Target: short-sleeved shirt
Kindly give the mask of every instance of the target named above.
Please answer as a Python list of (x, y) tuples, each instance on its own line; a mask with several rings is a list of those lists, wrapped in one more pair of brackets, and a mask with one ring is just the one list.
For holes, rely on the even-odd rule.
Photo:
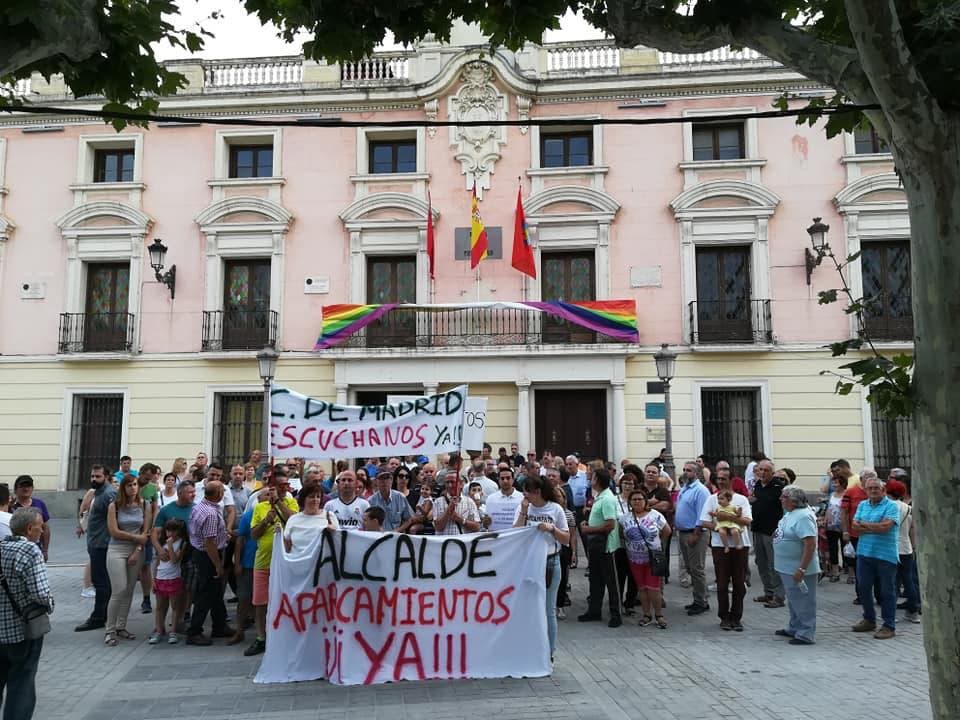
[(869, 501), (861, 502), (854, 517), (856, 521), (868, 523), (878, 523), (889, 518), (894, 523), (885, 533), (865, 533), (860, 535), (857, 547), (858, 556), (875, 558), (897, 564), (899, 560), (899, 533), (900, 511), (896, 503), (888, 497), (884, 497), (875, 505)]
[(488, 530), (495, 531), (507, 530), (514, 525), (518, 511), (523, 499), (523, 495), (520, 491), (514, 490), (508, 495), (499, 490), (486, 498), (486, 513), (492, 519)]
[(152, 503), (158, 499), (159, 489), (155, 483), (151, 482), (140, 488), (140, 498), (147, 503)]
[(901, 500), (894, 500), (898, 507), (900, 514), (898, 549), (899, 555), (909, 555), (913, 553), (913, 547), (910, 538), (910, 530), (913, 524), (912, 507)]
[(350, 503), (346, 503), (340, 498), (333, 498), (324, 505), (324, 509), (333, 513), (337, 518), (342, 529), (350, 529), (361, 530), (363, 527), (363, 515), (369, 507), (368, 501), (356, 495)]
[[(535, 527), (542, 523), (552, 523), (558, 530), (567, 531), (569, 527), (565, 510), (558, 504), (548, 500), (543, 506), (537, 507), (532, 504), (528, 505), (526, 523), (526, 527)], [(554, 538), (552, 553), (560, 552), (561, 543)], [(514, 524), (519, 518), (522, 506), (518, 503), (514, 513)]]
[[(617, 498), (610, 489), (605, 489), (595, 498), (589, 515), (588, 526), (595, 527), (603, 525), (606, 521), (611, 520), (616, 522), (621, 513)], [(619, 533), (614, 529), (606, 536), (606, 552), (612, 553), (621, 547)]]
[(245, 538), (241, 558), (241, 564), (243, 568), (253, 570), (257, 548), (257, 540), (252, 538), (251, 527), (251, 523), (254, 507), (252, 506), (245, 511), (241, 517), (236, 536)]
[(139, 477), (139, 471), (131, 468), (131, 469), (125, 472), (121, 470), (116, 471), (113, 476), (118, 485), (125, 475), (131, 475), (134, 477)]
[[(455, 513), (465, 520), (470, 520), (480, 523), (479, 511), (475, 502), (470, 497), (458, 496)], [(443, 516), (447, 509), (449, 502), (445, 494), (435, 499), (433, 509), (433, 519), (435, 524)], [(441, 535), (459, 535), (466, 531), (451, 519), (442, 530), (437, 527), (436, 534)]]
[(662, 549), (660, 531), (667, 523), (666, 519), (663, 514), (656, 510), (652, 509), (645, 513), (643, 517), (638, 518), (631, 512), (625, 513), (618, 518), (618, 523), (623, 532), (628, 560), (636, 565), (649, 564), (649, 550), (648, 545), (655, 550)]
[(171, 519), (178, 519), (183, 521), (185, 525), (189, 526), (190, 517), (195, 504), (193, 503), (187, 506), (182, 506), (175, 502), (164, 505), (158, 512), (154, 523), (154, 527), (161, 528)]
[[(264, 532), (257, 540), (257, 547), (254, 568), (260, 570), (269, 569), (271, 563), (275, 530), (281, 523), (279, 516), (274, 522), (272, 527), (266, 528)], [(271, 502), (260, 502), (254, 508), (250, 526), (255, 527), (263, 521), (271, 510)], [(299, 508), (296, 500), (290, 496), (286, 496), (281, 501), (294, 513), (298, 512)]]
[(385, 517), (383, 524), (383, 531), (391, 531), (397, 528), (412, 517), (412, 511), (409, 503), (402, 493), (396, 490), (390, 490), (389, 500), (385, 500), (379, 491), (370, 497), (368, 501), (370, 507), (379, 507), (384, 510)]
[(107, 525), (107, 515), (109, 506), (117, 496), (117, 489), (111, 484), (105, 482), (95, 490), (93, 501), (88, 512), (87, 545), (88, 549), (103, 549), (109, 545), (110, 537)]
[(188, 525), (190, 542), (193, 548), (200, 551), (204, 551), (206, 540), (213, 539), (218, 549), (224, 549), (227, 543), (227, 535), (223, 516), (217, 504), (205, 499), (193, 508)]
[(228, 489), (229, 489), (236, 508), (237, 516), (237, 520), (245, 511), (251, 491), (242, 485), (238, 488), (231, 485)]
[(50, 518), (49, 512), (44, 502), (36, 497), (31, 497), (31, 504), (26, 506), (22, 505), (17, 501), (13, 502), (10, 507), (12, 512), (21, 507), (29, 507), (38, 510), (40, 513), (44, 522), (48, 522)]
[(568, 483), (572, 493), (573, 501), (573, 506), (579, 508), (584, 506), (586, 502), (586, 497), (590, 488), (586, 473), (581, 471), (574, 475), (570, 476)]
[[(805, 538), (818, 538), (818, 531), (815, 513), (809, 508), (798, 508), (784, 513), (772, 538), (774, 554), (774, 569), (779, 573), (791, 575), (800, 568), (804, 542)], [(811, 560), (806, 569), (806, 575), (815, 575), (820, 573), (818, 553), (814, 552)]]
[(765, 485), (759, 481), (753, 487), (754, 502), (752, 506), (753, 523), (752, 528), (754, 532), (772, 536), (776, 530), (783, 513), (780, 497), (785, 484), (781, 479), (773, 478)]
[[(867, 495), (861, 486), (849, 487), (845, 492), (841, 501), (841, 506), (848, 514), (848, 518), (852, 521), (855, 517), (859, 506), (863, 501), (867, 500)], [(853, 538), (859, 537), (859, 533), (851, 527), (849, 535)]]
[(709, 490), (698, 480), (694, 480), (683, 485), (675, 505), (675, 527), (680, 531), (687, 531), (692, 530), (699, 526), (703, 508), (705, 503), (710, 496)]
[(292, 552), (301, 552), (308, 547), (321, 532), (328, 527), (335, 530), (339, 528), (337, 517), (331, 512), (322, 509), (318, 514), (310, 515), (301, 512), (294, 515), (288, 519), (283, 532), (285, 538), (291, 542)]
[[(753, 521), (752, 510), (748, 498), (738, 493), (734, 493), (730, 503), (730, 508), (741, 508), (741, 517)], [(703, 506), (700, 518), (700, 524), (714, 522), (715, 518), (709, 514), (718, 510), (719, 505), (717, 495), (710, 495)], [(740, 526), (741, 540), (745, 547), (751, 547), (751, 537), (749, 525)], [(718, 531), (714, 529), (711, 533), (711, 547), (723, 547), (723, 543)]]
[[(671, 498), (669, 490), (663, 488), (658, 485), (652, 490), (647, 489), (645, 485), (641, 483), (639, 489), (644, 495), (648, 501), (652, 499), (654, 502), (651, 504), (658, 504), (661, 502), (665, 502), (670, 503), (672, 508)], [(669, 512), (669, 509), (664, 511), (661, 514)]]

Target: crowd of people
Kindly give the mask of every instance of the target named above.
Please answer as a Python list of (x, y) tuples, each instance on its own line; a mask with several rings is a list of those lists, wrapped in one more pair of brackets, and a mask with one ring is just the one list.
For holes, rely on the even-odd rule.
[[(669, 582), (671, 546), (679, 547), (680, 584), (693, 595), (684, 609), (690, 617), (708, 612), (713, 592), (721, 630), (742, 632), (745, 600), (751, 582), (750, 549), (762, 592), (752, 599), (766, 608), (789, 608), (787, 625), (775, 633), (797, 646), (816, 642), (817, 585), (822, 580), (853, 583), (863, 618), (851, 628), (883, 640), (895, 636), (897, 608), (906, 609), (906, 620), (919, 623), (920, 603), (908, 472), (894, 468), (885, 482), (868, 468), (855, 475), (845, 459), (834, 462), (814, 503), (794, 482), (796, 475), (758, 453), (740, 477), (724, 459), (709, 465), (703, 457), (684, 463), (676, 481), (665, 471), (661, 456), (642, 467), (625, 459), (619, 465), (544, 452), (520, 455), (516, 444), (494, 456), (488, 444), (466, 464), (457, 452), (442, 458), (438, 466), (425, 457), (370, 458), (355, 468), (340, 460), (329, 475), (322, 464), (295, 459), (273, 465), (257, 450), (246, 463), (224, 468), (200, 452), (192, 465), (179, 457), (167, 473), (151, 462), (134, 469), (131, 458), (123, 456), (115, 473), (100, 464), (90, 468), (90, 487), (80, 505), (76, 535), (85, 537), (89, 557), (83, 594), (94, 599), (90, 615), (75, 631), (103, 630), (108, 647), (136, 638), (126, 627), (137, 584), (141, 585), (141, 612), (155, 615), (149, 642), (206, 646), (221, 637), (229, 645), (244, 643), (251, 627), (254, 635), (244, 655), (263, 654), (268, 639), (267, 602), (274, 542), (282, 542), (288, 552), (308, 547), (319, 532), (341, 530), (449, 535), (532, 526), (552, 538), (546, 566), (546, 616), (551, 657), (555, 651), (558, 624), (571, 604), (570, 573), (586, 557), (589, 592), (580, 622), (601, 621), (606, 598), (608, 626), (619, 627), (627, 616), (639, 614), (638, 625), (668, 629), (662, 586)], [(43, 639), (24, 636), (23, 608), (29, 606), (54, 609), (44, 568), (50, 541), (46, 507), (32, 496), (33, 479), (24, 475), (14, 481), (15, 494), (0, 483), (0, 544), (2, 643), (7, 694), (32, 709), (32, 685)], [(707, 583), (707, 547), (713, 560), (714, 583)], [(232, 625), (226, 607), (236, 605)]]

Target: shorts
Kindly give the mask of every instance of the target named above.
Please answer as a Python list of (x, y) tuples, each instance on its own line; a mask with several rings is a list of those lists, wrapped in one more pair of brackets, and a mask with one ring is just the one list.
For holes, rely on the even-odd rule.
[(236, 576), (236, 594), (239, 601), (244, 602), (251, 602), (253, 590), (253, 569), (243, 567), (242, 574)]
[(650, 563), (638, 564), (631, 562), (629, 564), (630, 570), (638, 590), (660, 591), (662, 586), (662, 579), (652, 574)]
[(173, 598), (178, 596), (184, 592), (184, 583), (182, 577), (170, 579), (155, 579), (154, 584), (154, 591), (158, 598)]
[(154, 548), (152, 542), (148, 542), (145, 544), (144, 555), (144, 565), (148, 567), (150, 566), (153, 560), (154, 554)]
[(252, 581), (252, 604), (255, 606), (264, 606), (268, 604), (269, 596), (269, 585), (270, 569), (254, 569)]

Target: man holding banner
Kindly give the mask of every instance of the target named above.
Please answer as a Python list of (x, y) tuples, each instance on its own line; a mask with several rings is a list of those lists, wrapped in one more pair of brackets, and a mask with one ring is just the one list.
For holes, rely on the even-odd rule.
[(444, 484), (444, 492), (434, 501), (433, 510), (434, 527), (437, 535), (455, 535), (476, 532), (481, 529), (479, 512), (475, 502), (468, 496), (462, 495), (460, 491), (460, 479), (456, 473), (447, 472)]

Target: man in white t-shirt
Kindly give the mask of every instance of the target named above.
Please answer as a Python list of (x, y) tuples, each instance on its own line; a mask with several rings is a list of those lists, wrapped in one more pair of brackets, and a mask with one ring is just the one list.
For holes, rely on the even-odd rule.
[(483, 526), (492, 531), (499, 531), (508, 529), (512, 527), (519, 507), (523, 499), (522, 493), (515, 489), (513, 472), (507, 463), (499, 463), (498, 470), (499, 490), (487, 496), (485, 503), (486, 509), (486, 514), (482, 519)]
[(350, 469), (342, 471), (337, 480), (338, 496), (328, 501), (323, 508), (335, 515), (342, 529), (363, 530), (363, 515), (370, 505), (367, 501), (357, 495), (357, 481), (355, 473)]
[[(751, 507), (747, 498), (740, 494), (734, 492), (730, 504), (733, 509), (740, 508), (741, 514), (731, 520), (741, 526), (741, 538), (743, 547), (725, 547), (719, 534), (715, 529), (715, 516), (718, 506), (718, 496), (714, 494), (707, 498), (701, 513), (700, 526), (712, 531), (710, 544), (716, 573), (718, 609), (721, 629), (726, 630), (743, 631), (742, 619), (744, 598), (746, 594), (746, 578), (751, 539), (749, 528), (752, 521)], [(717, 473), (717, 480), (720, 490), (731, 490), (729, 474)], [(732, 582), (732, 592), (728, 590)]]
[(223, 481), (223, 469), (220, 464), (215, 463), (208, 466), (207, 473), (203, 482), (204, 489), (207, 482), (220, 482), (223, 486), (223, 495), (218, 504), (219, 507), (224, 517), (226, 527), (228, 532), (228, 536), (232, 536), (236, 523), (236, 508), (234, 499), (230, 490)]

